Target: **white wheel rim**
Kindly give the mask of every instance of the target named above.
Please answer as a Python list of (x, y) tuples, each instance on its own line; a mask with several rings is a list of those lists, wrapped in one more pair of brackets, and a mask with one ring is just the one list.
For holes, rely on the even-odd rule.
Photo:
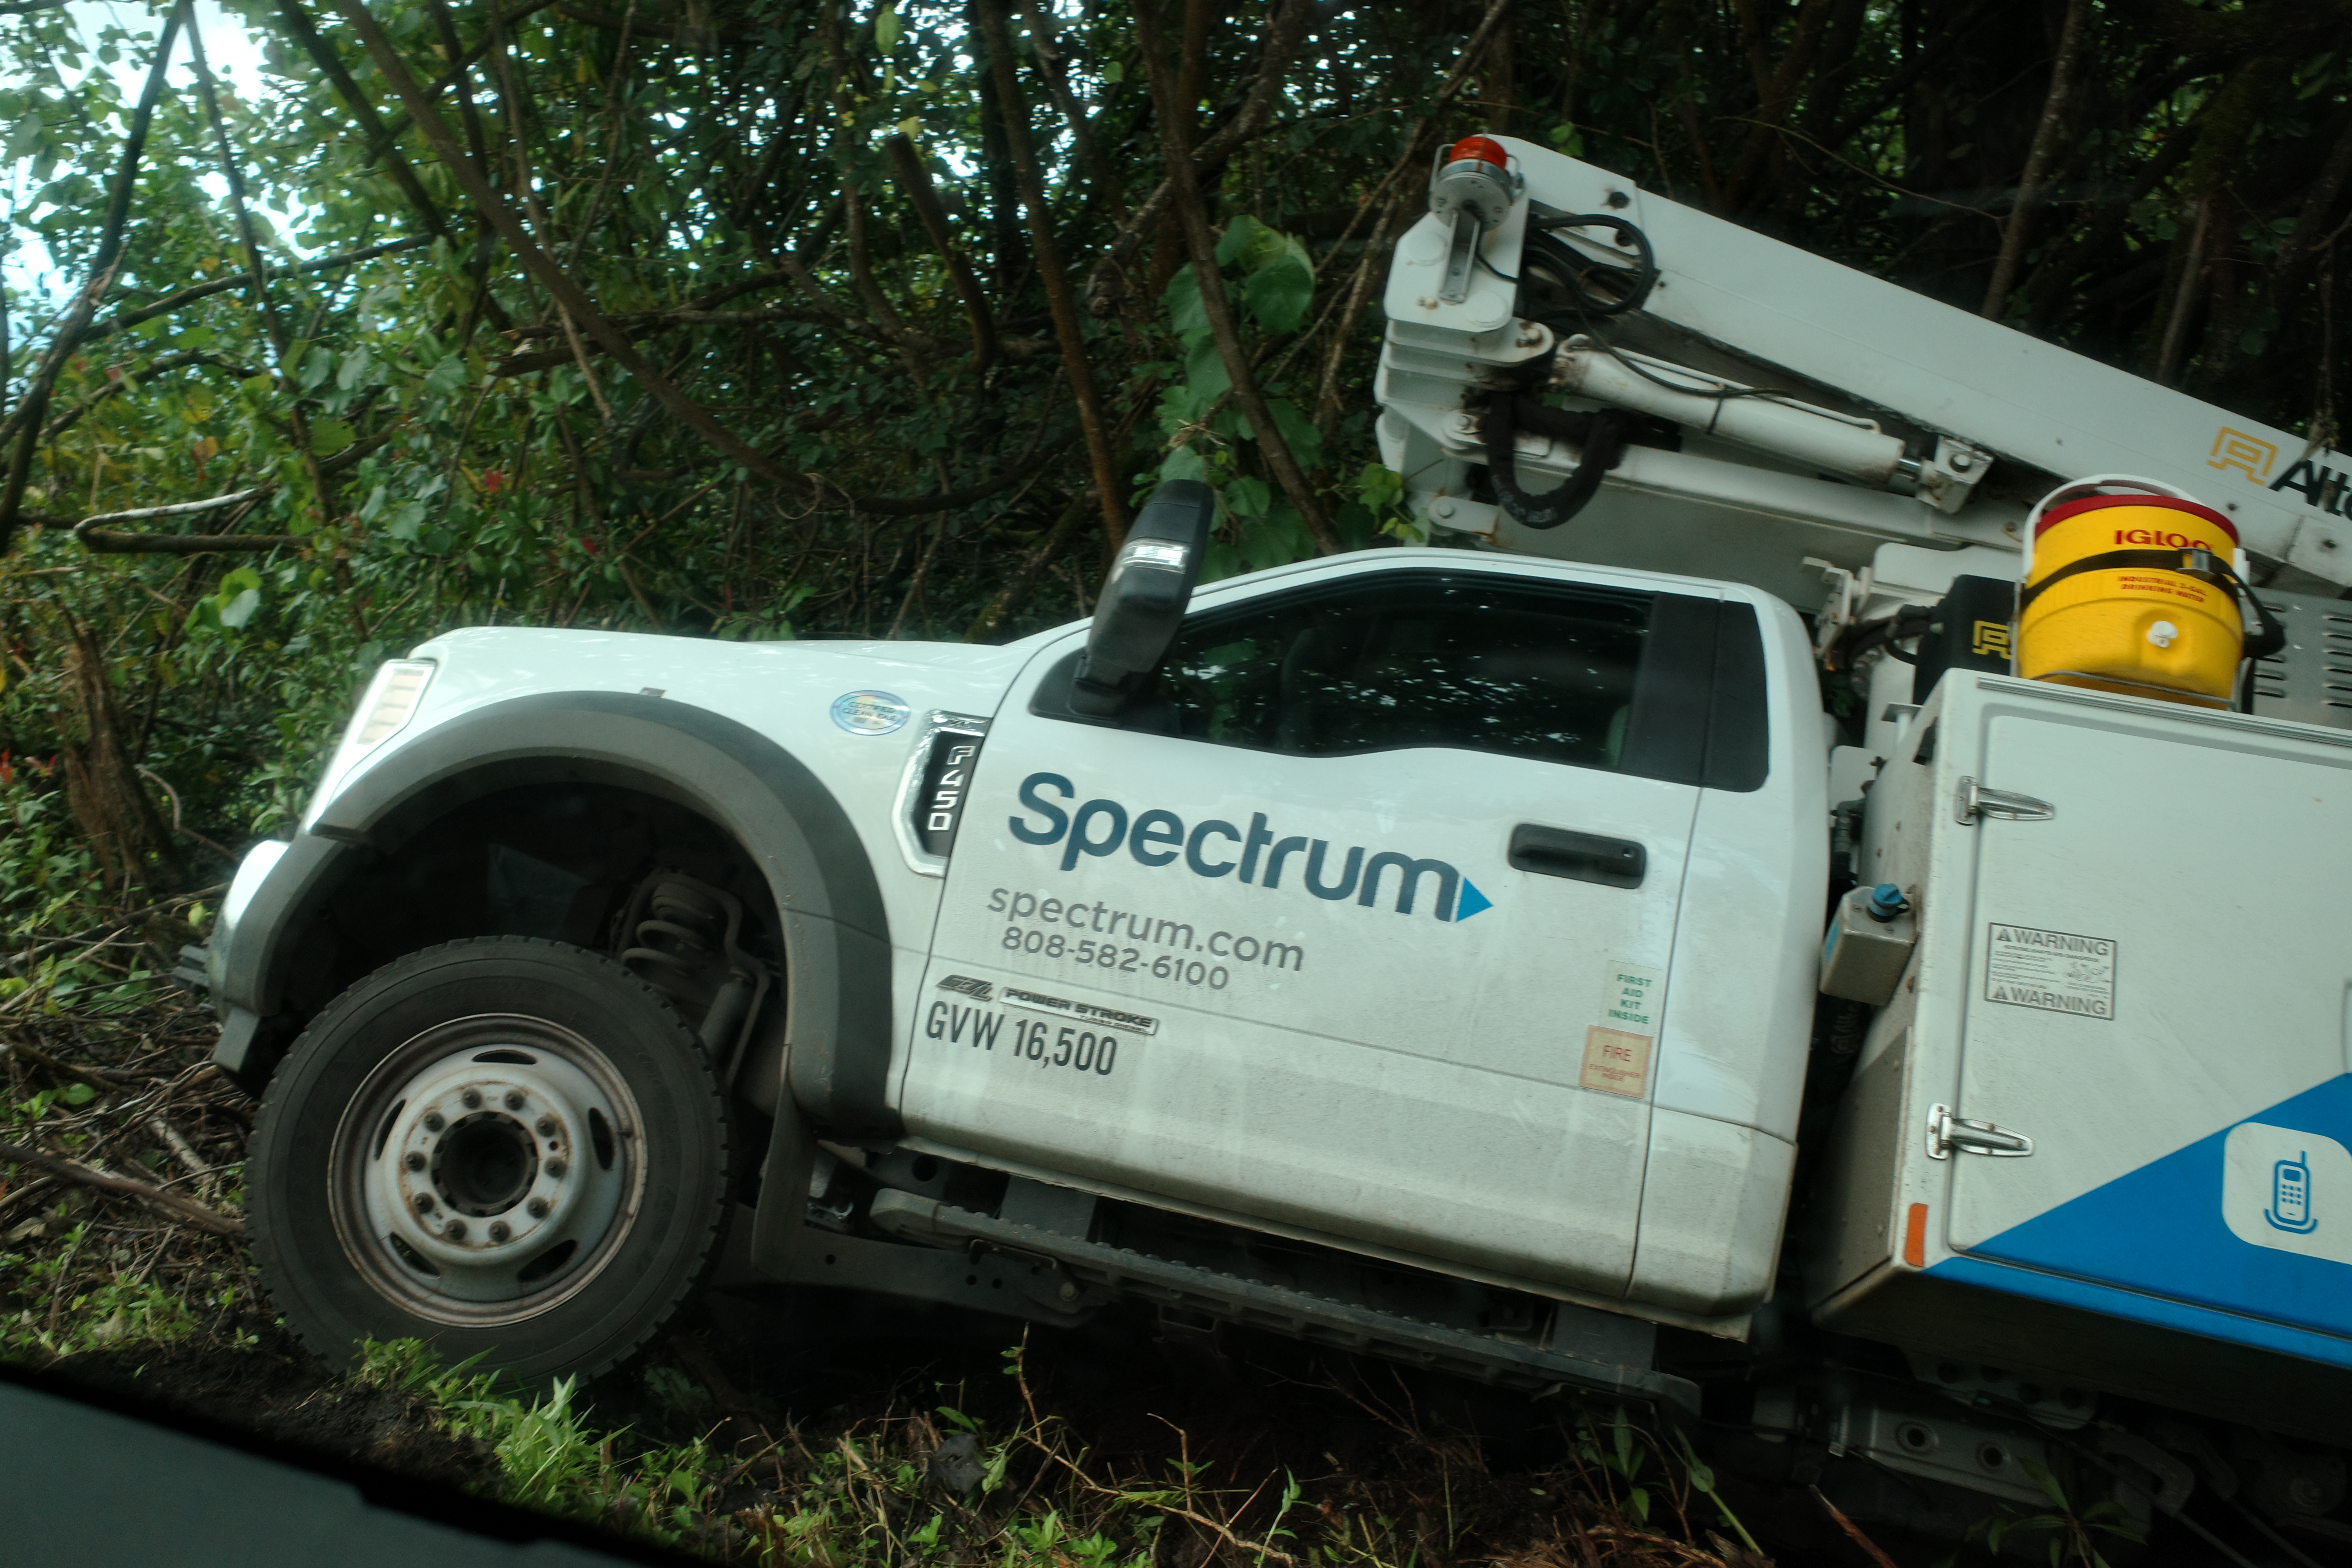
[(345, 1255), (379, 1294), (416, 1316), (454, 1326), (491, 1328), (533, 1318), (581, 1292), (605, 1268), (638, 1217), (645, 1183), (642, 1119), (625, 1084), (603, 1052), (581, 1036), (547, 1020), (518, 1015), (484, 1015), (440, 1024), (404, 1043), (372, 1072), (346, 1108), (330, 1149), (329, 1186), (334, 1225)]

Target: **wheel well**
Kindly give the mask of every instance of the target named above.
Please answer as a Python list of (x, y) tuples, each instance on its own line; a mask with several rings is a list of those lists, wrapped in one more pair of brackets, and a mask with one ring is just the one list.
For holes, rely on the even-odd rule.
[(298, 1028), (356, 980), (404, 954), (439, 942), (489, 934), (541, 937), (609, 954), (626, 945), (618, 928), (632, 892), (656, 869), (679, 872), (730, 894), (743, 905), (741, 948), (783, 976), (785, 955), (772, 889), (754, 859), (728, 831), (690, 808), (652, 794), (603, 782), (562, 781), (514, 785), (473, 798), (428, 821), (392, 848), (369, 852), (296, 937), (284, 968), (283, 1018)]

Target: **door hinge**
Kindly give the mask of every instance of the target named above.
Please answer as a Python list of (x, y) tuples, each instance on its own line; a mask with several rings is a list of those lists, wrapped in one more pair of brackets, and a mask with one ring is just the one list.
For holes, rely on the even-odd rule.
[(1927, 1156), (1932, 1160), (1944, 1161), (1954, 1152), (2000, 1157), (2025, 1157), (2033, 1153), (2033, 1140), (1990, 1122), (1956, 1117), (1946, 1105), (1937, 1104), (1930, 1109), (1927, 1130)]
[(2055, 810), (2050, 803), (2026, 795), (1981, 786), (1974, 778), (1964, 776), (1958, 780), (1954, 801), (1955, 821), (1966, 826), (1983, 817), (2000, 817), (2023, 821), (2054, 819)]

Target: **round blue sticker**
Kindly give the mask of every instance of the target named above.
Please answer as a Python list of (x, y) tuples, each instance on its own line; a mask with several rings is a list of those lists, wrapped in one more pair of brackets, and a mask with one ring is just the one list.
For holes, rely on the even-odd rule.
[(883, 734), (896, 731), (905, 723), (911, 713), (910, 706), (891, 693), (876, 690), (861, 690), (842, 694), (832, 702), (830, 710), (834, 721), (845, 731), (858, 734)]

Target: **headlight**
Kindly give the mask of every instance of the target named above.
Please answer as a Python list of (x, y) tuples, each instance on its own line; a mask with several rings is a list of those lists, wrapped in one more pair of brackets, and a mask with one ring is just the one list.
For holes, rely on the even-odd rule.
[(327, 770), (304, 823), (307, 829), (344, 777), (367, 753), (404, 728), (415, 710), (436, 669), (434, 662), (423, 660), (393, 660), (381, 666), (362, 698)]

